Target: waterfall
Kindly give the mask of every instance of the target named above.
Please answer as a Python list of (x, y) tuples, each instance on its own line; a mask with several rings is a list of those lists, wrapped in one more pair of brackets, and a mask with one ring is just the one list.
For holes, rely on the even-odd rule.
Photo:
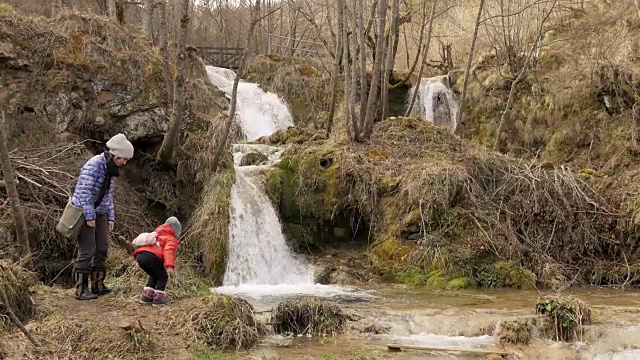
[[(305, 259), (291, 252), (285, 240), (278, 215), (265, 192), (261, 176), (264, 170), (269, 168), (279, 160), (284, 149), (278, 147), (255, 144), (234, 144), (232, 148), (236, 180), (231, 190), (228, 250), (228, 258), (222, 286), (212, 290), (218, 293), (243, 295), (250, 298), (292, 294), (310, 294), (323, 296), (344, 295), (348, 294), (349, 289), (313, 283), (313, 269)], [(237, 119), (249, 141), (269, 135), (278, 130), (283, 130), (293, 125), (292, 116), (287, 106), (276, 94), (265, 92), (256, 84), (240, 81), (237, 93)], [(232, 70), (208, 66), (207, 71), (210, 81), (217, 87), (230, 96), (235, 75)], [(267, 160), (259, 165), (241, 166), (242, 157), (251, 152), (257, 152), (267, 156)]]
[[(293, 125), (292, 116), (287, 106), (276, 94), (262, 91), (258, 84), (245, 82), (241, 81), (238, 85), (237, 96), (237, 118), (249, 141), (255, 140), (263, 136), (267, 136), (278, 130), (282, 130)], [(230, 69), (207, 66), (206, 68), (209, 79), (213, 84), (228, 95), (231, 96), (233, 84), (236, 74)]]
[[(428, 78), (422, 78), (420, 81), (419, 91), (412, 111), (412, 115), (421, 117), (424, 119), (433, 123), (437, 126), (445, 126), (449, 127), (450, 131), (454, 132), (457, 126), (457, 119), (459, 107), (455, 94), (448, 84), (449, 80), (447, 75)], [(415, 87), (411, 88), (409, 100), (413, 94)]]
[(260, 169), (272, 165), (252, 166), (239, 166), (242, 156), (249, 151), (260, 152), (264, 154), (272, 153), (269, 163), (279, 159), (282, 149), (257, 145), (236, 145), (233, 150), (236, 167), (236, 181), (231, 190), (231, 202), (229, 232), (229, 253), (227, 266), (223, 281), (224, 285), (235, 286), (245, 284), (251, 285), (308, 284), (313, 283), (313, 274), (306, 263), (291, 254), (284, 238), (278, 216), (264, 190), (260, 177)]

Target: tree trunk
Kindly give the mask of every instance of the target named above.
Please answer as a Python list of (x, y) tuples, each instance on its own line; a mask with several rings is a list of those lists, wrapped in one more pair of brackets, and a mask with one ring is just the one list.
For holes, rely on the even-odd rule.
[(13, 168), (10, 160), (7, 139), (7, 127), (4, 110), (2, 113), (0, 131), (0, 158), (8, 199), (12, 212), (14, 222), (16, 229), (17, 242), (15, 245), (15, 252), (16, 258), (22, 258), (29, 268), (33, 268), (33, 263), (31, 259), (31, 252), (28, 235), (27, 226), (22, 206), (21, 205), (15, 179)]
[(173, 104), (170, 122), (161, 147), (158, 153), (158, 158), (167, 164), (173, 165), (175, 161), (175, 151), (178, 144), (183, 113), (185, 98), (186, 64), (187, 53), (186, 50), (186, 43), (188, 32), (190, 19), (189, 14), (189, 8), (190, 0), (182, 0), (182, 17), (180, 23), (180, 31), (176, 51), (177, 55), (176, 60), (176, 78), (174, 83), (173, 100)]
[(399, 32), (395, 30), (398, 26), (399, 6), (399, 0), (392, 0), (392, 15), (387, 45), (387, 56), (384, 68), (384, 75), (381, 82), (382, 88), (382, 117), (383, 121), (387, 117), (388, 111), (388, 99), (389, 85), (394, 65), (395, 49), (397, 49), (397, 39)]
[(343, 22), (342, 30), (343, 38), (343, 54), (342, 61), (344, 80), (344, 108), (345, 124), (348, 138), (352, 139), (360, 134), (352, 134), (351, 115), (351, 102), (354, 97), (351, 94), (354, 90), (351, 85), (351, 73), (349, 60), (350, 54), (350, 43), (348, 33), (348, 23), (345, 12), (346, 6), (344, 0), (339, 0), (339, 10), (338, 19)]
[(367, 93), (368, 86), (367, 81), (367, 71), (366, 66), (367, 56), (365, 42), (364, 12), (363, 0), (358, 0), (358, 7), (359, 9), (357, 18), (358, 28), (357, 37), (360, 50), (359, 54), (360, 68), (361, 71), (360, 76), (360, 94), (359, 127), (361, 130), (363, 127), (366, 113)]
[(376, 110), (376, 103), (378, 99), (378, 90), (380, 87), (381, 73), (385, 50), (385, 38), (384, 34), (386, 21), (387, 0), (379, 0), (378, 13), (378, 36), (376, 44), (376, 54), (374, 62), (373, 71), (366, 111), (364, 128), (362, 134), (362, 138), (367, 139), (369, 138), (373, 130), (373, 126)]
[(107, 14), (110, 17), (115, 19), (117, 15), (116, 6), (116, 0), (106, 0)]
[(222, 135), (219, 139), (214, 155), (212, 163), (212, 170), (213, 172), (217, 171), (218, 165), (222, 156), (235, 116), (237, 101), (237, 91), (239, 82), (245, 70), (248, 57), (248, 52), (251, 47), (251, 40), (257, 24), (260, 20), (259, 16), (260, 12), (260, 0), (256, 0), (254, 8), (252, 12), (250, 24), (247, 35), (245, 48), (241, 58), (233, 85), (228, 116)]
[(125, 18), (126, 4), (125, 0), (116, 0), (116, 17), (119, 24), (124, 25), (125, 23)]
[(163, 75), (167, 94), (167, 114), (173, 102), (173, 81), (170, 66), (170, 61), (169, 57), (170, 55), (168, 47), (168, 35), (167, 12), (167, 4), (166, 0), (161, 0), (160, 7), (160, 25), (159, 29), (160, 33), (160, 44), (162, 52)]
[(153, 33), (152, 22), (154, 11), (155, 6), (154, 5), (155, 0), (145, 0), (144, 4), (143, 17), (143, 32), (149, 39), (153, 40)]
[(108, 6), (107, 0), (97, 0), (98, 5), (100, 13), (100, 15), (104, 16), (108, 16), (109, 15)]
[(473, 56), (477, 39), (478, 31), (484, 6), (485, 0), (480, 0), (480, 3), (476, 19), (474, 32), (465, 71), (462, 92), (461, 96), (461, 100), (459, 104), (459, 110), (457, 118), (457, 129), (459, 129), (463, 121), (463, 113), (464, 105), (466, 98), (467, 89), (471, 66), (473, 60)]
[(409, 116), (411, 112), (418, 94), (425, 65), (427, 62), (427, 57), (431, 41), (433, 24), (435, 16), (435, 12), (438, 0), (434, 0), (432, 4), (431, 12), (429, 20), (429, 26), (426, 43), (425, 45), (420, 68), (416, 85), (412, 95), (410, 103), (404, 116)]
[[(344, 24), (341, 17), (342, 11), (339, 9), (338, 30), (336, 42), (336, 48), (334, 62), (334, 70), (332, 76), (332, 94), (326, 130), (326, 136), (329, 137), (331, 133), (336, 108), (338, 89), (338, 80), (340, 72), (341, 59), (343, 51), (343, 35), (342, 33)], [(338, 8), (340, 9), (342, 1), (338, 0)]]
[(357, 93), (359, 71), (358, 73), (359, 64), (357, 56), (365, 49), (359, 49), (357, 37), (358, 29), (357, 21), (358, 13), (362, 13), (362, 8), (358, 9), (358, 5), (357, 0), (352, 1), (353, 8), (351, 14), (351, 31), (353, 40), (351, 48), (353, 56), (351, 64), (351, 91), (350, 93), (351, 97), (349, 101), (351, 122), (353, 130), (353, 137), (354, 141), (359, 141), (360, 130), (358, 117), (356, 115), (356, 105), (358, 98), (358, 91)]
[[(635, 2), (635, 3), (637, 10), (639, 18), (640, 18), (640, 0), (634, 0)], [(583, 6), (584, 6), (583, 2), (582, 5)]]

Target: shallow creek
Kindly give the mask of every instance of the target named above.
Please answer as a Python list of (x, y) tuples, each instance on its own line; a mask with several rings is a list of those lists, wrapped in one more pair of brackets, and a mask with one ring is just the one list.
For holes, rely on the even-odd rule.
[[(535, 315), (535, 301), (540, 294), (536, 291), (508, 290), (439, 291), (401, 286), (384, 285), (368, 288), (360, 288), (352, 295), (342, 295), (330, 300), (338, 303), (356, 321), (349, 321), (346, 333), (335, 337), (313, 338), (304, 337), (288, 338), (277, 336), (269, 337), (248, 354), (238, 354), (237, 359), (255, 359), (270, 358), (293, 359), (490, 359), (485, 355), (410, 350), (394, 353), (388, 351), (386, 345), (390, 343), (434, 347), (498, 350), (504, 350), (491, 330), (502, 320)], [(584, 340), (574, 343), (560, 343), (534, 338), (529, 346), (507, 347), (507, 351), (523, 359), (640, 359), (640, 342), (640, 291), (593, 288), (581, 288), (564, 291), (585, 300), (591, 307), (593, 314), (593, 324), (586, 326)], [(268, 310), (283, 298), (247, 298), (260, 311)], [(360, 333), (363, 328), (371, 325), (388, 328), (389, 334), (379, 335)]]

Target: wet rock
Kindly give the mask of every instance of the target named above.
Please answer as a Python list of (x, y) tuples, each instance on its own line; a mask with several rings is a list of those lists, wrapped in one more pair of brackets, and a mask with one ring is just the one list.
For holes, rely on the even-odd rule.
[(252, 153), (248, 153), (243, 156), (240, 162), (240, 166), (260, 165), (267, 161), (268, 157), (264, 154), (259, 152), (250, 152)]
[(378, 324), (372, 324), (363, 328), (360, 332), (363, 333), (379, 335), (382, 334), (389, 334), (390, 328), (390, 327), (385, 326)]
[(322, 284), (325, 285), (330, 284), (331, 279), (331, 275), (336, 269), (333, 267), (327, 266), (319, 269), (315, 272), (314, 277), (314, 282), (318, 284)]

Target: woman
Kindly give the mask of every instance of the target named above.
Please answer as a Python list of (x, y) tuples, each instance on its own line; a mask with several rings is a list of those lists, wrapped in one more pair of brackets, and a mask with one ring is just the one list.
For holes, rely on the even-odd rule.
[[(115, 185), (112, 179), (119, 176), (119, 167), (123, 166), (133, 157), (134, 147), (123, 134), (116, 134), (106, 144), (108, 151), (94, 156), (85, 163), (80, 172), (71, 201), (73, 205), (82, 208), (85, 222), (82, 226), (78, 239), (79, 248), (75, 272), (76, 288), (76, 299), (83, 300), (90, 300), (112, 291), (104, 283), (106, 272), (105, 265), (109, 242), (109, 233), (114, 229), (115, 215), (113, 197)], [(89, 275), (91, 279), (91, 288), (89, 291)]]

